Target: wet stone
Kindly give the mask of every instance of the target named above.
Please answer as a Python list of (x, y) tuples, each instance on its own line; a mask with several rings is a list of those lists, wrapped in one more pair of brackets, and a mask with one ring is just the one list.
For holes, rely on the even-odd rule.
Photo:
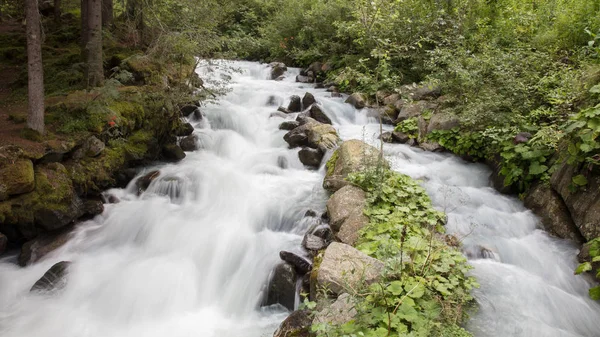
[(312, 270), (312, 263), (306, 259), (294, 253), (286, 251), (280, 251), (280, 258), (284, 261), (289, 263), (294, 266), (297, 272), (302, 275), (307, 273)]

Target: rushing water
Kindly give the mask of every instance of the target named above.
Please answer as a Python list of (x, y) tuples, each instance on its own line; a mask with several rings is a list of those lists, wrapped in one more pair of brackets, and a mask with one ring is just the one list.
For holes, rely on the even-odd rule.
[[(279, 262), (279, 250), (299, 250), (302, 235), (310, 224), (302, 219), (307, 210), (323, 211), (327, 196), (321, 187), (324, 170), (306, 170), (297, 158), (297, 149), (288, 149), (277, 126), (285, 119), (270, 115), (277, 109), (269, 101), (286, 105), (290, 96), (312, 91), (344, 139), (357, 138), (375, 144), (379, 126), (365, 111), (358, 111), (323, 90), (293, 82), (297, 69), (290, 69), (282, 82), (267, 80), (269, 68), (255, 63), (235, 62), (240, 72), (205, 66), (199, 70), (204, 78), (229, 78), (231, 91), (217, 103), (203, 107), (205, 119), (195, 124), (201, 150), (191, 153), (181, 162), (146, 169), (160, 169), (161, 174), (143, 195), (137, 196), (133, 187), (108, 191), (121, 199), (120, 203), (107, 205), (103, 214), (79, 226), (70, 242), (31, 267), (18, 268), (9, 257), (0, 264), (0, 335), (9, 337), (161, 336), (226, 336), (247, 337), (270, 336), (287, 313), (279, 307), (259, 308), (266, 282), (273, 267)], [(385, 144), (385, 153), (394, 169), (422, 180), (436, 206), (449, 214), (448, 230), (463, 239), (466, 249), (475, 253), (471, 263), (482, 287), (475, 293), (479, 308), (468, 327), (478, 336), (598, 336), (600, 332), (600, 306), (587, 298), (587, 282), (573, 275), (576, 247), (566, 241), (551, 238), (537, 227), (537, 219), (516, 199), (500, 195), (488, 186), (489, 171), (484, 166), (466, 163), (450, 155), (428, 153), (402, 145)], [(65, 260), (72, 261), (67, 288), (52, 295), (29, 294), (29, 288), (54, 263)], [(478, 257), (483, 247), (486, 259)]]

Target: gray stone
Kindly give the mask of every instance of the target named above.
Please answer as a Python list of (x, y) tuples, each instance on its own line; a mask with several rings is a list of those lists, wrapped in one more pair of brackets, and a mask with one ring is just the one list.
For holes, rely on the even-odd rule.
[(340, 242), (350, 245), (354, 245), (358, 239), (360, 230), (369, 224), (369, 218), (365, 216), (362, 209), (355, 209), (345, 220), (342, 224), (339, 231), (336, 235)]
[(314, 95), (308, 92), (307, 92), (302, 99), (302, 105), (304, 109), (306, 109), (316, 102)]
[(356, 108), (357, 109), (362, 109), (366, 106), (367, 102), (366, 96), (361, 93), (354, 93), (348, 97), (345, 102), (350, 104)]
[(291, 112), (298, 112), (302, 111), (302, 102), (300, 97), (296, 95), (292, 95), (294, 96), (291, 96), (289, 106), (288, 104), (287, 110)]
[(442, 152), (445, 150), (444, 149), (439, 143), (430, 141), (429, 142), (425, 142), (419, 143), (419, 148), (423, 149), (424, 151), (433, 152)]
[(280, 62), (273, 62), (268, 65), (271, 67), (271, 80), (275, 80), (282, 76), (287, 70), (287, 68), (285, 64)]
[(452, 115), (441, 113), (436, 113), (431, 116), (427, 128), (427, 135), (433, 131), (438, 130), (438, 131), (449, 130), (460, 126), (460, 122), (458, 118)]
[(514, 144), (527, 143), (532, 136), (532, 134), (528, 132), (520, 132), (514, 137), (513, 142)]
[(284, 113), (285, 114), (289, 114), (294, 113), (286, 108), (287, 107), (280, 106), (277, 111), (280, 112)]
[(280, 304), (285, 307), (290, 311), (294, 310), (296, 291), (296, 283), (297, 275), (294, 267), (288, 263), (282, 262), (276, 266), (272, 272), (272, 275), (269, 281), (268, 292), (266, 300), (264, 304), (267, 305)]
[(302, 164), (313, 167), (319, 167), (321, 163), (324, 153), (320, 150), (307, 147), (303, 147), (299, 152), (299, 158)]
[(392, 138), (394, 143), (398, 143), (403, 144), (407, 143), (411, 138), (406, 134), (402, 132), (397, 131), (393, 131), (395, 132), (392, 132)]
[(268, 105), (266, 106), (278, 106), (283, 103), (283, 99), (277, 96), (271, 95), (268, 99), (266, 104)]
[(314, 81), (314, 77), (309, 76), (297, 75), (296, 78), (296, 82), (303, 83), (313, 83)]
[(330, 225), (333, 230), (337, 232), (345, 221), (349, 218), (352, 213), (358, 212), (362, 213), (363, 210), (366, 204), (366, 195), (364, 191), (356, 186), (346, 185), (334, 193), (327, 202), (327, 211), (330, 221)]
[(198, 148), (197, 142), (198, 138), (196, 135), (190, 135), (180, 140), (180, 147), (181, 147), (183, 151), (185, 151), (189, 152), (197, 150)]
[(310, 117), (321, 123), (328, 124), (332, 124), (332, 122), (330, 118), (325, 114), (320, 106), (316, 104), (313, 104), (310, 109)]
[(541, 222), (547, 231), (559, 237), (572, 240), (576, 242), (583, 242), (583, 238), (571, 217), (568, 209), (560, 195), (549, 186), (543, 183), (536, 183), (530, 189), (524, 201), (527, 208), (531, 209), (534, 213), (540, 217)]
[(306, 249), (310, 251), (318, 251), (326, 248), (327, 246), (327, 242), (322, 238), (318, 236), (311, 234), (307, 233), (304, 237), (302, 242), (302, 246)]
[(327, 324), (335, 326), (339, 326), (354, 320), (357, 315), (357, 311), (354, 307), (353, 299), (348, 293), (344, 293), (339, 296), (335, 302), (319, 311), (315, 316), (312, 324)]
[(383, 140), (383, 142), (388, 143), (392, 143), (393, 141), (392, 132), (387, 131), (387, 132), (382, 133), (379, 138)]
[(384, 268), (384, 264), (379, 260), (372, 258), (349, 245), (341, 243), (333, 242), (326, 249), (321, 263), (316, 271), (316, 286), (321, 289), (326, 289), (336, 294), (341, 294), (347, 289), (357, 290), (363, 286), (371, 284), (381, 279)]
[(387, 168), (389, 165), (386, 160), (381, 157), (379, 150), (359, 140), (349, 140), (342, 143), (340, 147), (336, 150), (328, 163), (326, 176), (323, 183), (323, 187), (333, 193), (349, 183), (344, 179), (351, 173), (358, 172), (377, 167), (377, 165), (382, 165)]
[(432, 102), (426, 101), (414, 101), (414, 102), (403, 104), (402, 108), (401, 108), (395, 121), (396, 125), (397, 124), (407, 119), (408, 119), (420, 116), (429, 111), (432, 112), (437, 108), (437, 104)]
[(284, 121), (286, 122), (282, 122), (279, 126), (279, 130), (285, 130), (290, 131), (300, 126), (300, 123), (296, 121)]
[(310, 332), (310, 328), (313, 320), (311, 315), (309, 311), (303, 310), (302, 311), (298, 310), (293, 312), (283, 321), (275, 332), (273, 337), (308, 337), (315, 336)]
[(390, 95), (385, 96), (382, 102), (385, 105), (394, 105), (399, 99), (400, 101), (400, 95), (395, 93)]
[(437, 85), (431, 84), (426, 84), (419, 87), (418, 87), (410, 93), (411, 99), (415, 100), (434, 99), (440, 96), (442, 92), (441, 88)]
[(297, 254), (287, 251), (280, 251), (280, 258), (284, 261), (289, 263), (294, 266), (296, 270), (300, 275), (304, 275), (312, 270), (312, 263), (305, 258), (300, 256)]
[(55, 264), (31, 287), (30, 292), (37, 292), (42, 293), (49, 292), (53, 292), (61, 290), (66, 287), (67, 283), (67, 278), (71, 262), (67, 261), (62, 261)]

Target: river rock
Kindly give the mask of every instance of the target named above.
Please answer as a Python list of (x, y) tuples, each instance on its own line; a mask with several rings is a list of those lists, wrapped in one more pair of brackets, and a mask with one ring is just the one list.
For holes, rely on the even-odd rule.
[(296, 78), (296, 82), (303, 83), (313, 83), (314, 81), (314, 77), (309, 76), (297, 75)]
[(273, 62), (268, 65), (271, 67), (271, 73), (270, 75), (272, 80), (276, 80), (277, 79), (281, 76), (287, 71), (287, 67), (284, 63), (278, 62)]
[(354, 93), (348, 97), (345, 102), (350, 104), (356, 108), (357, 109), (362, 109), (366, 106), (366, 102), (367, 100), (365, 95), (361, 93)]
[(355, 209), (341, 225), (340, 229), (336, 235), (339, 241), (346, 244), (353, 246), (357, 241), (359, 237), (360, 230), (369, 224), (369, 218), (363, 214), (362, 209)]
[(323, 249), (327, 247), (327, 242), (322, 238), (318, 236), (311, 234), (307, 233), (304, 237), (302, 243), (302, 248), (303, 246), (306, 250), (313, 251), (318, 251)]
[(24, 159), (20, 159), (10, 163), (0, 164), (0, 201), (5, 200), (10, 196), (22, 194), (30, 192), (35, 188), (35, 180), (33, 164), (30, 160)]
[(427, 128), (427, 134), (437, 130), (439, 131), (446, 130), (450, 130), (459, 127), (460, 123), (459, 119), (455, 116), (449, 114), (441, 113), (434, 113), (430, 118)]
[(316, 100), (313, 94), (308, 92), (307, 91), (302, 99), (302, 105), (304, 109), (306, 109), (316, 102)]
[(329, 191), (334, 192), (349, 184), (345, 179), (350, 173), (357, 172), (370, 168), (374, 168), (378, 165), (382, 165), (387, 168), (389, 165), (386, 160), (381, 158), (379, 150), (359, 140), (350, 140), (342, 143), (340, 147), (336, 150), (327, 164), (327, 172), (324, 180), (323, 187)]
[(6, 251), (8, 243), (8, 238), (4, 234), (0, 233), (0, 255), (2, 254)]
[(177, 128), (176, 132), (176, 136), (180, 137), (187, 136), (191, 135), (193, 133), (194, 129), (194, 127), (189, 123), (183, 123)]
[(280, 129), (278, 130), (286, 130), (290, 131), (300, 126), (300, 123), (296, 121), (285, 121), (280, 124), (278, 128)]
[(181, 140), (180, 142), (180, 146), (183, 151), (189, 152), (194, 151), (198, 149), (197, 140), (198, 142), (198, 137), (195, 135), (189, 135)]
[(191, 115), (197, 111), (198, 110), (199, 110), (198, 106), (189, 104), (191, 105), (185, 105), (180, 108), (180, 113), (182, 117), (187, 117)]
[(392, 94), (391, 94), (384, 97), (382, 103), (387, 106), (391, 105), (393, 106), (397, 101), (401, 99), (400, 95), (396, 93)]
[(294, 266), (297, 272), (301, 275), (303, 275), (311, 271), (312, 267), (312, 263), (306, 259), (294, 253), (286, 251), (280, 251), (280, 258), (284, 261), (289, 263)]
[(290, 146), (292, 148), (300, 146), (306, 146), (320, 150), (325, 153), (326, 151), (335, 147), (339, 141), (339, 138), (335, 129), (330, 125), (320, 123), (309, 117), (300, 118), (300, 126), (292, 130), (285, 135), (284, 134), (284, 139)]
[[(277, 111), (280, 112), (284, 113), (285, 114), (289, 114), (294, 113), (287, 108), (282, 106), (281, 106), (279, 107), (278, 107)], [(284, 118), (287, 116), (283, 115)]]
[(165, 160), (171, 162), (176, 162), (182, 160), (186, 156), (184, 152), (180, 146), (176, 144), (167, 144), (163, 146), (162, 150), (162, 154)]
[(292, 95), (294, 96), (291, 96), (289, 106), (288, 104), (287, 110), (291, 112), (298, 112), (302, 111), (302, 102), (300, 97), (296, 95)]
[(321, 123), (328, 124), (332, 124), (332, 122), (330, 118), (325, 114), (320, 106), (316, 104), (313, 104), (310, 109), (310, 117)]
[(138, 195), (145, 191), (156, 178), (160, 176), (160, 171), (156, 170), (154, 170), (139, 178), (135, 183), (138, 190)]
[(326, 205), (331, 227), (334, 231), (339, 231), (342, 223), (348, 219), (352, 213), (358, 212), (362, 213), (363, 210), (366, 204), (366, 193), (361, 189), (352, 185), (346, 185), (335, 192), (329, 199)]
[(572, 240), (580, 243), (584, 240), (580, 232), (571, 218), (568, 208), (558, 193), (549, 186), (543, 183), (536, 183), (530, 189), (524, 201), (526, 207), (532, 210), (540, 219), (546, 230), (559, 237)]
[(284, 262), (277, 265), (272, 272), (272, 275), (269, 281), (268, 292), (266, 300), (264, 304), (267, 305), (280, 304), (285, 307), (290, 311), (294, 310), (296, 291), (296, 283), (297, 275), (294, 267), (288, 263)]
[(324, 153), (320, 150), (307, 147), (303, 147), (299, 152), (299, 158), (302, 164), (313, 167), (318, 167), (321, 163)]
[(393, 141), (392, 132), (387, 131), (387, 132), (382, 133), (379, 138), (380, 139), (384, 141), (382, 142), (388, 143), (392, 143)]
[(408, 119), (420, 116), (427, 112), (433, 112), (437, 108), (437, 104), (427, 101), (416, 101), (404, 104), (399, 112), (395, 121), (395, 124), (397, 124), (407, 119)]
[(61, 290), (66, 287), (67, 283), (67, 278), (71, 262), (67, 261), (62, 261), (55, 264), (31, 287), (30, 292), (50, 292), (57, 291)]
[(394, 143), (398, 143), (403, 144), (407, 143), (412, 138), (406, 134), (402, 132), (397, 131), (393, 131), (392, 134), (392, 139)]
[(532, 136), (532, 134), (528, 132), (520, 132), (514, 137), (513, 142), (516, 145), (522, 143), (527, 143)]
[(312, 235), (322, 238), (327, 243), (331, 242), (333, 239), (333, 233), (329, 225), (323, 225), (316, 228), (315, 229), (312, 233)]
[(439, 143), (431, 141), (426, 141), (428, 142), (420, 142), (418, 147), (425, 151), (432, 152), (442, 152), (445, 150)]
[(354, 320), (357, 314), (352, 298), (348, 293), (344, 293), (339, 296), (335, 302), (327, 306), (317, 313), (313, 321), (313, 324), (326, 324), (335, 326), (339, 326)]
[(395, 116), (397, 115), (396, 111), (393, 108), (389, 107), (376, 107), (374, 108), (369, 108), (367, 114), (368, 117), (376, 118), (378, 122), (380, 121), (384, 124), (394, 125), (395, 120)]
[(314, 336), (310, 330), (313, 320), (310, 311), (306, 310), (298, 310), (293, 312), (283, 321), (275, 332), (273, 337), (310, 337)]
[(426, 84), (416, 88), (409, 93), (409, 95), (413, 100), (417, 100), (434, 99), (441, 96), (442, 92), (441, 87), (437, 85), (433, 84)]
[(70, 233), (73, 227), (68, 227), (55, 232), (42, 234), (32, 240), (27, 242), (22, 246), (18, 261), (21, 266), (25, 266), (38, 261), (49, 253), (65, 244), (70, 237)]
[(266, 105), (269, 106), (279, 106), (283, 103), (283, 99), (280, 97), (274, 95), (270, 95), (268, 99)]
[[(554, 173), (551, 178), (551, 186), (561, 197), (568, 209), (572, 219), (579, 231), (587, 241), (600, 236), (600, 176), (591, 172), (583, 170), (579, 170), (572, 166), (564, 163)], [(580, 174), (587, 176), (587, 185), (572, 189), (573, 177)]]
[[(315, 286), (320, 289), (327, 289), (335, 294), (342, 294), (347, 287), (351, 289), (357, 289), (363, 286), (376, 282), (381, 279), (384, 266), (382, 262), (367, 255), (349, 245), (341, 243), (332, 242), (325, 251), (322, 262), (314, 272), (316, 273), (316, 282)], [(314, 292), (311, 284), (311, 294)]]

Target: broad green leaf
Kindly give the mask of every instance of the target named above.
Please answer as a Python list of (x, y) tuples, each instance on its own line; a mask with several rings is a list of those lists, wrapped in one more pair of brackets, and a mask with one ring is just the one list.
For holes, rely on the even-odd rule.
[(589, 290), (589, 296), (594, 300), (600, 300), (600, 286), (597, 286), (590, 289)]
[(580, 174), (572, 178), (572, 182), (577, 185), (579, 186), (583, 186), (587, 185), (588, 182), (586, 177)]
[(595, 256), (592, 260), (592, 262), (600, 262), (600, 256)]
[(576, 268), (575, 273), (577, 275), (582, 273), (585, 272), (592, 270), (592, 266), (590, 262), (586, 262), (579, 264), (580, 265)]
[(548, 169), (548, 167), (544, 165), (542, 165), (537, 161), (535, 161), (531, 163), (529, 167), (529, 174), (534, 175), (538, 175), (547, 171)]
[[(596, 94), (600, 93), (600, 84), (598, 84), (596, 85), (591, 88), (590, 88), (589, 92), (592, 93), (598, 93)], [(593, 40), (588, 42), (592, 44), (589, 46), (593, 46), (594, 42)]]
[(402, 282), (400, 281), (394, 281), (390, 283), (390, 284), (387, 288), (388, 291), (397, 296), (402, 294), (404, 290), (403, 289)]

